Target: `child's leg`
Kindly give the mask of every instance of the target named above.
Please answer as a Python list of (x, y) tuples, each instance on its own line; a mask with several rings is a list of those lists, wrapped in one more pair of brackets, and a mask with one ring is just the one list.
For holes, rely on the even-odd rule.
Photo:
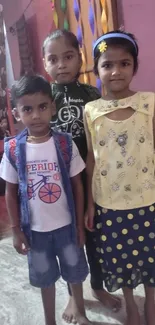
[[(83, 249), (78, 247), (77, 245), (73, 243), (72, 236), (72, 228), (70, 225), (65, 227), (61, 230), (59, 230), (59, 235), (57, 232), (57, 239), (56, 237), (57, 245), (57, 255), (59, 259), (60, 266), (62, 278), (67, 282), (73, 284), (72, 287), (70, 287), (73, 298), (71, 301), (72, 317), (65, 317), (68, 315), (63, 314), (63, 319), (68, 323), (72, 322), (74, 313), (77, 315), (77, 321), (81, 325), (86, 324), (90, 324), (87, 319), (85, 315), (84, 309), (84, 305), (82, 289), (82, 283), (86, 278), (88, 274), (88, 267)], [(81, 284), (74, 284), (79, 282)], [(77, 308), (75, 307), (77, 302)]]
[(44, 309), (45, 319), (46, 325), (56, 325), (55, 316), (55, 285), (53, 285), (47, 288), (42, 288), (41, 290), (43, 305)]
[[(86, 249), (88, 261), (90, 269), (90, 282), (92, 290), (92, 295), (103, 304), (104, 307), (111, 309), (115, 312), (117, 312), (121, 307), (121, 300), (116, 296), (109, 294), (103, 287), (103, 274), (101, 268), (101, 266), (97, 260), (95, 256), (96, 254), (96, 248), (94, 244), (93, 235), (94, 234), (86, 230)], [(73, 314), (74, 304), (72, 294), (68, 284), (68, 292), (70, 296), (69, 301), (66, 308), (65, 309), (62, 318), (68, 323), (74, 322), (75, 318), (75, 315)]]
[(55, 316), (55, 282), (60, 278), (60, 273), (58, 263), (56, 257), (53, 237), (56, 231), (46, 232), (40, 232), (32, 231), (31, 249), (28, 253), (29, 271), (30, 280), (30, 284), (41, 289), (42, 298), (44, 310), (45, 318), (45, 325), (56, 325)]
[(68, 323), (74, 323), (72, 324), (76, 323), (74, 312), (74, 302), (71, 290), (69, 284), (67, 283), (68, 292), (69, 296), (69, 300), (65, 309), (62, 315), (62, 318)]
[(138, 308), (135, 302), (133, 294), (133, 290), (126, 287), (124, 287), (123, 290), (126, 306), (127, 318), (125, 325), (140, 325), (140, 316), (138, 310)]
[(88, 261), (90, 268), (90, 279), (92, 291), (92, 295), (102, 303), (104, 307), (111, 309), (117, 312), (121, 307), (121, 300), (116, 296), (112, 295), (106, 291), (103, 287), (103, 274), (101, 269), (101, 265), (98, 261), (96, 257), (96, 247), (94, 244), (94, 235), (92, 232), (86, 231), (86, 249)]
[(149, 325), (154, 325), (155, 323), (155, 296), (154, 298), (155, 291), (153, 287), (151, 287), (145, 286), (145, 294), (146, 298), (145, 303), (145, 310), (146, 324)]
[(76, 320), (78, 324), (83, 325), (88, 325), (92, 324), (87, 318), (85, 312), (84, 303), (83, 294), (83, 290), (81, 282), (80, 284), (70, 284), (70, 287), (72, 292), (73, 302), (73, 312)]

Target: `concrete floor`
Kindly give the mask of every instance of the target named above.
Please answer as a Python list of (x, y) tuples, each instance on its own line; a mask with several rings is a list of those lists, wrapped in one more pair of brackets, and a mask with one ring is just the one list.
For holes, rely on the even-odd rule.
[[(41, 299), (39, 290), (34, 288), (29, 285), (27, 267), (27, 262), (26, 258), (17, 254), (12, 247), (12, 238), (8, 238), (0, 241), (0, 289), (0, 325), (44, 325), (44, 320)], [(87, 314), (93, 324), (112, 325), (119, 325), (124, 324), (125, 314), (124, 302), (122, 299), (122, 308), (119, 313), (115, 314), (103, 308), (101, 304), (92, 298), (89, 285), (89, 277), (84, 285), (84, 292)], [(60, 325), (64, 324), (61, 318), (62, 313), (67, 303), (68, 295), (67, 293), (66, 284), (60, 279), (57, 284), (57, 304), (56, 308), (57, 318), (57, 324)], [(136, 298), (142, 318), (142, 325), (144, 325), (143, 316), (143, 306), (144, 300), (142, 287), (140, 286), (135, 292)], [(121, 292), (116, 293), (121, 296)]]

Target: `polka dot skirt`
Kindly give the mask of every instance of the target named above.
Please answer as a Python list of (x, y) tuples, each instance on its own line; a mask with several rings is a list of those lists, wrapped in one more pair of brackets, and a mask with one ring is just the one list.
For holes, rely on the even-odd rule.
[(95, 228), (94, 239), (96, 247), (96, 254), (102, 268), (103, 278), (108, 291), (115, 291), (120, 288), (126, 286), (124, 287), (134, 288), (141, 283), (151, 286), (155, 286), (155, 204), (148, 207), (137, 209), (121, 211), (108, 210), (96, 205)]

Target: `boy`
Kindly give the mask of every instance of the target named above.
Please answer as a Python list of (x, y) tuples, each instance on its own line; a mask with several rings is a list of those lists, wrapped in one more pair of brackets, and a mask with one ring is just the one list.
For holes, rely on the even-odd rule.
[[(51, 88), (49, 83), (41, 76), (24, 76), (14, 84), (12, 96), (16, 106), (15, 116), (23, 123), (26, 128), (23, 132), (13, 138), (6, 139), (5, 144), (5, 150), (2, 162), (1, 171), (1, 177), (6, 180), (6, 201), (9, 215), (11, 219), (13, 232), (13, 244), (18, 253), (28, 255), (28, 259), (30, 282), (33, 286), (40, 287), (41, 291), (44, 309), (46, 325), (55, 325), (55, 283), (60, 276), (60, 271), (64, 280), (70, 283), (76, 307), (76, 319), (80, 325), (90, 324), (85, 314), (82, 290), (82, 283), (85, 279), (88, 273), (88, 269), (83, 249), (84, 241), (84, 234), (83, 213), (84, 208), (83, 189), (80, 176), (80, 173), (85, 167), (84, 163), (79, 154), (77, 147), (72, 141), (69, 135), (55, 132), (50, 130), (50, 123), (52, 116), (52, 110), (54, 106), (51, 95)], [(59, 259), (60, 269), (59, 268), (56, 257)]]

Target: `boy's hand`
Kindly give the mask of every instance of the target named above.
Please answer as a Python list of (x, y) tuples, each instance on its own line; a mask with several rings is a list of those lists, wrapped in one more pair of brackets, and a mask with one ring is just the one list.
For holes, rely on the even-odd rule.
[(78, 229), (78, 243), (80, 247), (83, 247), (85, 244), (85, 230), (83, 228), (79, 228), (81, 229)]
[(19, 227), (13, 229), (13, 245), (16, 250), (19, 254), (26, 255), (27, 255), (28, 251), (30, 250), (30, 246), (29, 246), (26, 238), (24, 234)]
[(87, 213), (86, 211), (85, 218), (85, 226), (87, 230), (91, 232), (95, 231), (94, 227), (94, 223), (95, 209), (95, 205), (93, 204), (89, 206), (88, 205)]

